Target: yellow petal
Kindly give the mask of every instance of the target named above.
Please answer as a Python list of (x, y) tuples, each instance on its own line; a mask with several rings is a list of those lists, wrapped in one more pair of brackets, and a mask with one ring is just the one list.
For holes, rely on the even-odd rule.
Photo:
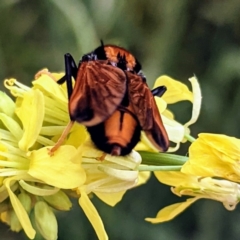
[(159, 111), (161, 113), (166, 110), (167, 106), (166, 100), (165, 102), (162, 98), (156, 97), (154, 97), (156, 103)]
[(89, 135), (87, 131), (85, 126), (75, 123), (73, 127), (70, 135), (65, 144), (70, 145), (71, 145), (77, 148), (79, 146), (83, 144), (89, 137)]
[(39, 134), (41, 129), (44, 116), (44, 98), (42, 93), (38, 90), (33, 90), (25, 93), (21, 104), (16, 110), (16, 114), (20, 119), (23, 125), (23, 128), (24, 132), (22, 137), (20, 141), (19, 142), (19, 148), (24, 151), (28, 151), (28, 150), (35, 142)]
[(82, 190), (81, 192), (81, 196), (79, 200), (79, 203), (84, 212), (91, 223), (98, 237), (98, 239), (103, 240), (107, 240), (108, 238), (107, 234), (104, 227), (102, 220), (99, 215), (96, 209), (88, 197), (85, 191)]
[(17, 197), (12, 191), (10, 187), (10, 182), (15, 179), (13, 178), (7, 178), (4, 182), (5, 185), (9, 195), (12, 206), (23, 228), (27, 236), (31, 239), (33, 239), (35, 235), (36, 232), (35, 231), (33, 228), (28, 215), (26, 211), (22, 205), (20, 201)]
[(141, 141), (139, 142), (138, 143), (135, 147), (134, 150), (137, 151), (150, 151), (152, 150), (148, 147), (150, 146), (148, 146)]
[(167, 87), (167, 91), (164, 94), (162, 98), (168, 103), (170, 104), (181, 101), (186, 100), (193, 102), (193, 95), (191, 91), (189, 90), (187, 86), (179, 81), (173, 79), (169, 77), (164, 75), (164, 76), (159, 77), (156, 81), (154, 85), (154, 89), (155, 88), (163, 85)]
[(34, 86), (33, 89), (38, 89), (42, 91), (44, 95), (45, 95), (57, 100), (58, 101), (68, 103), (67, 92), (59, 85), (49, 76), (45, 74), (44, 74), (36, 80), (32, 82), (33, 86)]
[(206, 133), (202, 133), (200, 134), (199, 135), (199, 139), (201, 139), (206, 144), (213, 149), (214, 149), (230, 157), (235, 160), (239, 160), (240, 158), (240, 139), (238, 139), (234, 137), (230, 137), (225, 135), (219, 134), (212, 134)]
[(85, 182), (86, 176), (84, 171), (81, 165), (81, 153), (72, 146), (64, 145), (59, 148), (54, 154), (53, 156), (49, 156), (48, 151), (49, 147), (40, 149), (32, 152), (30, 159), (31, 159), (30, 168), (28, 173), (32, 176), (50, 185), (65, 189), (70, 189), (75, 188), (81, 186)]
[(114, 206), (119, 202), (123, 199), (122, 198), (126, 191), (123, 191), (119, 192), (106, 193), (100, 192), (94, 192), (96, 196), (102, 200), (104, 202), (109, 205), (113, 207)]
[[(189, 159), (182, 167), (181, 171), (187, 174), (192, 174), (205, 177), (209, 177), (213, 176), (218, 177), (222, 177), (234, 181), (240, 182), (240, 178), (238, 170), (238, 161), (239, 157), (238, 155), (238, 151), (240, 140), (222, 135), (214, 134), (200, 134), (198, 139), (194, 142), (192, 144), (189, 149)], [(227, 157), (232, 156), (233, 158)]]
[(164, 208), (159, 211), (156, 217), (157, 218), (146, 218), (145, 220), (150, 222), (153, 223), (159, 223), (171, 220), (181, 213), (182, 212), (193, 203), (199, 199), (200, 198), (194, 197), (196, 198), (190, 198), (188, 199), (184, 202), (173, 204)]
[(196, 176), (193, 176), (185, 174), (181, 172), (175, 171), (155, 171), (154, 173), (158, 180), (162, 183), (167, 184), (165, 185), (176, 186), (181, 186), (179, 185), (185, 186), (189, 186), (192, 184), (194, 184)]
[(149, 179), (151, 175), (151, 173), (147, 171), (141, 171), (143, 172), (139, 172), (138, 179), (138, 185), (137, 183), (138, 186), (146, 183)]
[(142, 145), (138, 146), (139, 147), (135, 150), (142, 151), (146, 151), (144, 150), (154, 152), (159, 152), (159, 151), (152, 143), (148, 138), (145, 133), (146, 132), (141, 131), (141, 142), (145, 145), (141, 146)]
[(170, 119), (174, 119), (174, 115), (169, 109), (165, 109), (161, 114), (161, 117), (163, 115), (168, 118)]

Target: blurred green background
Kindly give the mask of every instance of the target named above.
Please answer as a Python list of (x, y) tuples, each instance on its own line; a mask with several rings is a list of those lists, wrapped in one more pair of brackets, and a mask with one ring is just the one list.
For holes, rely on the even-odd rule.
[[(191, 128), (194, 137), (200, 132), (222, 133), (240, 138), (240, 115), (239, 111), (240, 95), (240, 0), (234, 0), (153, 0), (149, 1), (139, 0), (124, 1), (110, 0), (44, 0), (40, 1), (14, 0), (0, 0), (0, 78), (13, 77), (29, 85), (35, 73), (45, 67), (58, 72), (64, 70), (63, 54), (70, 52), (77, 62), (84, 53), (91, 51), (99, 45), (102, 38), (105, 43), (117, 44), (130, 50), (142, 64), (150, 86), (159, 75), (166, 74), (189, 84), (187, 79), (195, 73), (198, 78), (202, 88), (203, 100), (202, 110), (199, 121)], [(103, 220), (110, 239), (134, 239), (138, 240), (173, 239), (183, 240), (188, 239), (200, 240), (217, 239), (239, 239), (240, 233), (240, 214), (238, 208), (233, 212), (228, 212), (220, 203), (207, 200), (201, 200), (171, 222), (155, 225), (145, 222), (143, 218), (155, 216), (159, 209), (172, 203), (184, 200), (172, 195), (168, 186), (160, 185), (153, 176), (146, 185), (129, 191), (124, 197), (123, 201), (113, 208), (106, 205), (95, 198), (93, 200)], [(97, 239), (94, 230), (75, 201), (73, 211), (58, 214), (59, 226), (59, 239), (63, 240), (88, 239)], [(173, 108), (179, 121), (183, 122), (187, 120), (190, 115), (190, 105), (181, 103), (178, 107)], [(0, 224), (1, 239), (24, 239), (23, 234), (12, 233), (7, 226)], [(183, 146), (177, 153), (187, 155), (187, 146)]]

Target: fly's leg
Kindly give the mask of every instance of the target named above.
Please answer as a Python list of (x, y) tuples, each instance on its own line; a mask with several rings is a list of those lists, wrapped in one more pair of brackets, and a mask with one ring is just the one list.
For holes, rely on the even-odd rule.
[(65, 74), (62, 78), (57, 81), (58, 84), (64, 84), (62, 83), (66, 82), (67, 86), (68, 97), (69, 101), (73, 90), (72, 81), (72, 77), (76, 80), (78, 68), (71, 54), (68, 53), (64, 55), (65, 65)]
[[(67, 86), (68, 100), (69, 98), (69, 101), (73, 91), (72, 80), (73, 77), (75, 81), (76, 80), (78, 68), (72, 56), (68, 53), (64, 55), (65, 63), (65, 74), (62, 78), (57, 81), (58, 84), (63, 84), (65, 81)], [(74, 120), (70, 119), (70, 121), (66, 127), (62, 134), (54, 146), (50, 149), (49, 150), (49, 155), (51, 155), (52, 156), (57, 149), (61, 146), (63, 142), (66, 138), (70, 131), (74, 123)]]

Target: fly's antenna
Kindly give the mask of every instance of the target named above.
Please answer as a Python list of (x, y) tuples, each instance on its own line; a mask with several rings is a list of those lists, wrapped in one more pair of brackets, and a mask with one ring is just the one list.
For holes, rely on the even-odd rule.
[(100, 41), (102, 47), (104, 47), (104, 44), (102, 38)]

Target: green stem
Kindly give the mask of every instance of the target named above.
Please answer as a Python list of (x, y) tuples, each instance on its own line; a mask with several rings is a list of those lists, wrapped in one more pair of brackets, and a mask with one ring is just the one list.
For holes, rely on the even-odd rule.
[(138, 168), (139, 171), (180, 171), (181, 167), (182, 166), (160, 166), (144, 165), (140, 165)]
[(175, 165), (182, 166), (188, 159), (188, 157), (172, 154), (165, 153), (147, 152), (143, 151), (139, 151), (140, 154), (142, 158), (142, 164), (158, 166), (171, 166)]
[(184, 136), (188, 141), (192, 143), (192, 141), (193, 143), (196, 139), (190, 135), (186, 134)]

